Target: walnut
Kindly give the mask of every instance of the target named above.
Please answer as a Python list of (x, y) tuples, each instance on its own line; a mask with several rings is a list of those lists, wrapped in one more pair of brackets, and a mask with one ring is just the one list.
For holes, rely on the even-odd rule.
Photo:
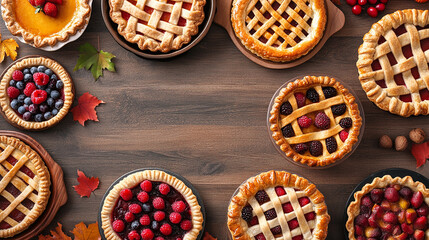
[(411, 130), (409, 134), (410, 139), (414, 142), (418, 144), (423, 142), (426, 138), (426, 134), (425, 133), (422, 129), (418, 128), (414, 128), (416, 129)]
[(380, 137), (379, 142), (379, 146), (383, 148), (392, 148), (393, 145), (392, 140), (389, 136), (385, 135), (384, 135)]
[(395, 149), (398, 151), (405, 151), (407, 149), (408, 145), (408, 141), (406, 137), (404, 136), (398, 136), (397, 138), (396, 136), (395, 143)]

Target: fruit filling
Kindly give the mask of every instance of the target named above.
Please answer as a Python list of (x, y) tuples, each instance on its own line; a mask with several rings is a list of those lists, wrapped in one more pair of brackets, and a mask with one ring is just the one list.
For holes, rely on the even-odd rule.
[(119, 199), (115, 205), (111, 218), (113, 229), (121, 239), (131, 240), (148, 239), (171, 240), (183, 239), (184, 235), (192, 228), (192, 221), (191, 210), (183, 195), (171, 186), (166, 183), (146, 180), (131, 189), (125, 189), (121, 190)]
[(418, 191), (415, 192), (407, 187), (399, 185), (391, 185), (383, 189), (373, 189), (361, 199), (360, 214), (354, 219), (355, 229), (355, 236), (357, 240), (370, 239), (405, 239), (424, 240), (428, 226), (429, 209), (428, 204), (424, 202), (424, 198), (422, 193)]

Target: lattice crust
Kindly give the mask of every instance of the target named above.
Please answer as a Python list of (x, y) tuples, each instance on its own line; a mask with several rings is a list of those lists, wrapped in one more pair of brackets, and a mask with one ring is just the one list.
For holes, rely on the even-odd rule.
[[(306, 179), (287, 172), (277, 171), (268, 171), (260, 174), (249, 179), (240, 186), (238, 194), (233, 197), (228, 209), (228, 226), (234, 240), (246, 240), (255, 239), (255, 236), (262, 233), (266, 239), (289, 240), (296, 236), (302, 235), (304, 239), (325, 239), (327, 234), (327, 228), (331, 217), (327, 214), (327, 207), (324, 201), (324, 197), (317, 189), (314, 184), (309, 183)], [(252, 207), (253, 215), (258, 217), (258, 224), (253, 226), (248, 227), (247, 223), (241, 216), (242, 208), (249, 204)], [(268, 195), (270, 200), (260, 205), (254, 196), (259, 190), (264, 190)], [(273, 208), (276, 213), (277, 217), (271, 220), (267, 220), (264, 212)], [(282, 230), (281, 236), (275, 237), (270, 229), (279, 225)], [(293, 207), (294, 211), (288, 213), (284, 213), (282, 205), (289, 202)], [(287, 222), (294, 219), (298, 220), (299, 226), (291, 231)], [(286, 194), (282, 196), (278, 196), (274, 188), (279, 186), (284, 187)], [(302, 197), (309, 197), (310, 203), (302, 207), (298, 201)], [(304, 215), (312, 212), (316, 213), (316, 219), (307, 221)]]
[(234, 0), (233, 4), (231, 17), (232, 25), (238, 38), (239, 38), (245, 47), (262, 58), (274, 61), (290, 61), (298, 58), (306, 54), (319, 42), (322, 37), (326, 22), (326, 14), (323, 0)]
[[(135, 1), (131, 0), (109, 0), (110, 8), (110, 15), (112, 20), (118, 24), (118, 32), (129, 42), (138, 44), (139, 48), (143, 50), (158, 51), (167, 52), (181, 48), (183, 44), (190, 42), (192, 36), (198, 33), (198, 27), (204, 19), (204, 13), (203, 8), (206, 0), (139, 0)], [(182, 18), (186, 22), (184, 26), (180, 26), (179, 22)], [(129, 19), (124, 19), (122, 12), (129, 14)], [(189, 10), (183, 5), (191, 5)], [(165, 15), (169, 16), (168, 21), (164, 19)]]
[[(420, 91), (429, 89), (429, 70), (428, 66), (429, 58), (429, 49), (423, 51), (421, 41), (429, 38), (429, 10), (424, 11), (422, 10), (411, 9), (409, 10), (401, 10), (385, 16), (378, 22), (373, 25), (371, 29), (364, 37), (364, 41), (359, 50), (359, 58), (357, 65), (359, 72), (359, 79), (369, 99), (382, 109), (406, 117), (413, 115), (425, 115), (429, 114), (429, 101), (423, 100), (422, 101)], [(406, 32), (398, 36), (394, 31), (404, 25)], [(402, 75), (405, 85), (399, 84), (395, 81), (395, 76)], [(407, 58), (404, 53), (403, 48), (410, 48), (413, 56)], [(400, 96), (410, 95), (412, 102), (406, 102), (402, 101)], [(378, 60), (381, 69), (377, 70), (373, 70), (373, 63), (377, 63)], [(386, 86), (379, 86), (376, 81), (382, 81)], [(388, 57), (393, 58), (396, 64), (392, 64)], [(413, 74), (413, 70), (419, 73)]]
[[(50, 177), (49, 172), (40, 156), (36, 152), (19, 140), (12, 137), (0, 136), (0, 173), (1, 177), (0, 184), (0, 195), (2, 199), (2, 205), (5, 209), (0, 209), (0, 223), (1, 227), (10, 226), (4, 229), (0, 229), (0, 237), (3, 238), (11, 237), (21, 232), (29, 227), (43, 212), (48, 202), (50, 194)], [(6, 200), (10, 204), (3, 204)]]
[[(270, 128), (272, 131), (272, 137), (288, 157), (292, 157), (294, 161), (313, 166), (325, 166), (333, 163), (340, 159), (352, 149), (353, 145), (357, 142), (362, 121), (358, 107), (355, 101), (355, 97), (342, 85), (333, 78), (327, 77), (315, 77), (307, 76), (302, 79), (298, 79), (284, 87), (276, 98), (271, 111), (269, 120), (271, 124)], [(330, 128), (325, 130), (316, 129), (310, 132), (303, 132), (298, 123), (298, 118), (316, 112), (323, 112), (330, 118)], [(316, 157), (311, 155), (308, 151), (304, 154), (300, 154), (295, 151), (292, 146), (301, 143), (307, 143), (313, 141), (320, 141), (323, 147), (323, 155)], [(315, 89), (319, 96), (319, 101), (315, 103), (309, 103), (299, 109), (294, 94), (297, 92), (304, 93), (311, 88)], [(344, 142), (340, 139), (339, 133), (344, 129), (339, 125), (340, 120), (348, 117), (352, 119), (353, 124), (349, 131), (348, 139)], [(337, 143), (337, 151), (330, 153), (328, 152), (325, 139), (334, 137)], [(289, 102), (293, 109), (292, 114), (285, 116), (280, 113), (280, 107), (285, 102)], [(340, 104), (346, 104), (346, 110), (344, 114), (337, 116), (334, 115), (331, 107)], [(331, 87), (335, 88), (337, 92), (336, 96), (326, 99), (322, 89), (324, 87)], [(292, 137), (283, 137), (282, 128), (290, 124), (296, 135)]]

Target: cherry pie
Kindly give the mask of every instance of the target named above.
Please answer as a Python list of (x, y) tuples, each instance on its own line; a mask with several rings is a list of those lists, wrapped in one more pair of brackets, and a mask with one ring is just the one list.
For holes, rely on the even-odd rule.
[(409, 10), (401, 10), (385, 16), (378, 22), (373, 25), (370, 31), (364, 37), (364, 41), (359, 50), (359, 59), (357, 63), (361, 85), (366, 92), (369, 99), (382, 109), (401, 116), (407, 117), (411, 115), (425, 115), (429, 114), (429, 71), (428, 67), (429, 57), (429, 10), (424, 11), (422, 10), (411, 9)]

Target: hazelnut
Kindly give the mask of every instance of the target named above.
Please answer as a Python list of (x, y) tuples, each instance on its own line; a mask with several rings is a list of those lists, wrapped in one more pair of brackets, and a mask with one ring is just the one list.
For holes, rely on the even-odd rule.
[(416, 128), (412, 130), (411, 130), (409, 134), (410, 139), (414, 142), (418, 144), (423, 142), (425, 140), (426, 136), (425, 132), (421, 129), (420, 128)]
[(404, 151), (406, 150), (408, 146), (408, 142), (406, 137), (404, 136), (398, 136), (397, 138), (396, 136), (395, 143), (395, 149), (398, 151)]
[(389, 136), (385, 135), (384, 135), (380, 137), (379, 142), (379, 146), (383, 148), (392, 148), (393, 145), (392, 140)]

